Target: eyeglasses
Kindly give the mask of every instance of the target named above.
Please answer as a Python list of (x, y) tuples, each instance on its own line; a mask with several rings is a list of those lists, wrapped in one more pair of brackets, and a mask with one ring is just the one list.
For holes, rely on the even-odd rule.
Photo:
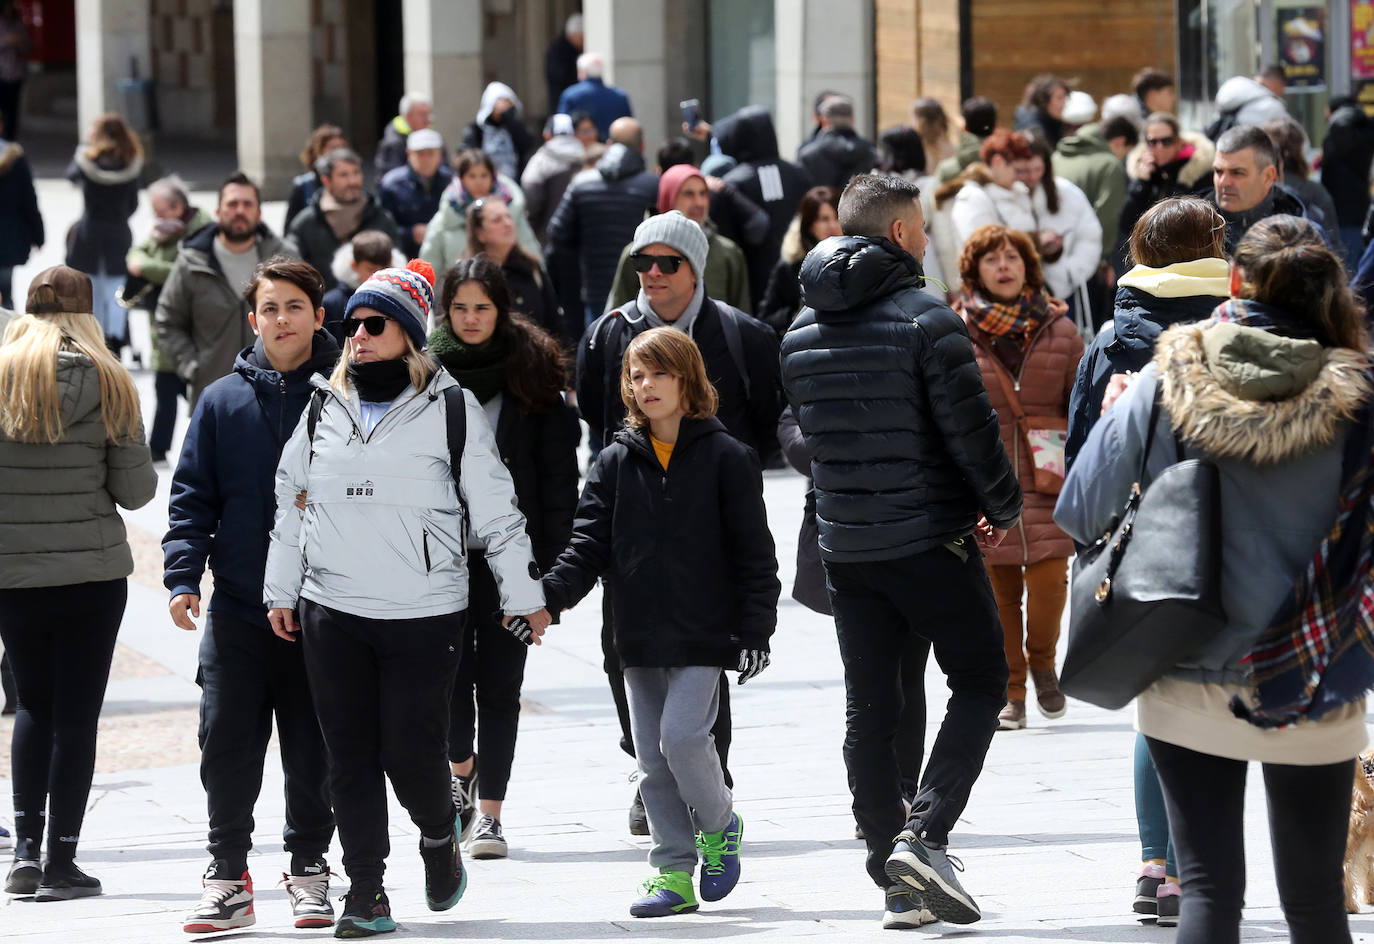
[(1178, 137), (1171, 135), (1165, 137), (1155, 138), (1147, 137), (1145, 141), (1148, 147), (1164, 147), (1171, 146), (1178, 141)]
[(344, 336), (350, 338), (356, 335), (360, 327), (364, 328), (367, 334), (374, 337), (380, 337), (385, 329), (387, 321), (392, 320), (384, 315), (375, 315), (361, 318), (347, 317), (343, 322)]
[(634, 253), (629, 258), (632, 266), (637, 273), (648, 273), (656, 263), (661, 273), (667, 275), (675, 274), (682, 263), (686, 261), (684, 257), (676, 255), (652, 255), (641, 253)]

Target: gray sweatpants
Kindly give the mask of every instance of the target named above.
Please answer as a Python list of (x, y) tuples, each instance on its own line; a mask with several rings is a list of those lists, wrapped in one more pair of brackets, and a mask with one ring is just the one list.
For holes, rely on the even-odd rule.
[(720, 668), (711, 665), (670, 668), (625, 668), (624, 675), (630, 711), (631, 730), (640, 774), (639, 789), (647, 813), (653, 844), (649, 856), (650, 866), (693, 873), (697, 861), (696, 830), (719, 831), (728, 824), (732, 809), (732, 793), (725, 785), (711, 730), (717, 715)]

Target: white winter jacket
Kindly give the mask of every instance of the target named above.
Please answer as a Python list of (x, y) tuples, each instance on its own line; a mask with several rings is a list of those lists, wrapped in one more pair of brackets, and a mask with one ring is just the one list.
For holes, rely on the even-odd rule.
[(1062, 236), (1064, 246), (1062, 255), (1054, 263), (1043, 263), (1043, 272), (1046, 284), (1054, 298), (1067, 299), (1096, 272), (1102, 253), (1102, 229), (1092, 204), (1080, 188), (1062, 177), (1055, 177), (1059, 200), (1059, 212), (1054, 214), (1049, 212), (1043, 187), (1037, 186), (1032, 198), (1037, 230), (1053, 230)]
[(1024, 184), (1017, 181), (1010, 190), (993, 183), (980, 184), (971, 181), (963, 186), (953, 200), (952, 217), (960, 246), (964, 245), (975, 230), (984, 225), (999, 225), (1032, 234), (1037, 228), (1030, 196)]
[[(352, 615), (376, 619), (408, 619), (455, 613), (467, 607), (466, 531), (482, 544), (498, 585), (504, 614), (530, 614), (545, 606), (539, 576), (510, 477), (499, 456), (486, 413), (466, 390), (466, 440), (461, 462), (461, 487), (470, 520), (465, 523), (449, 464), (443, 390), (458, 383), (441, 367), (420, 394), (408, 385), (367, 436), (356, 391), (344, 398), (318, 375), (312, 384), (329, 392), (316, 427), (313, 462), (305, 412), (282, 454), (276, 477), (277, 515), (270, 539), (263, 599), (268, 607), (294, 608), (299, 596)], [(303, 489), (309, 494), (304, 514), (294, 506), (295, 495)]]

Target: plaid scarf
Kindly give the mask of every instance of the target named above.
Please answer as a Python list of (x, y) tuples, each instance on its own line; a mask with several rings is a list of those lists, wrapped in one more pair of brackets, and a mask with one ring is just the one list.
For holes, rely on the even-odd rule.
[(1316, 720), (1329, 711), (1356, 700), (1374, 686), (1374, 418), (1367, 407), (1357, 418), (1345, 442), (1340, 509), (1337, 520), (1275, 616), (1243, 662), (1249, 666), (1256, 691), (1249, 703), (1238, 695), (1229, 704), (1234, 715), (1262, 728), (1282, 728), (1305, 718)]
[(1037, 329), (1049, 319), (1048, 299), (1043, 290), (1037, 290), (1026, 287), (1017, 298), (1010, 302), (999, 302), (988, 300), (979, 292), (965, 293), (963, 297), (963, 310), (974, 324), (981, 330), (991, 336), (1018, 339), (1023, 349), (1028, 346)]

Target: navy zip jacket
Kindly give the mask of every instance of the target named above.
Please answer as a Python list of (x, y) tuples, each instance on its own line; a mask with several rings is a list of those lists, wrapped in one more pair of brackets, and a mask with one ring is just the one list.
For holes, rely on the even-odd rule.
[(315, 332), (311, 358), (299, 368), (283, 375), (270, 366), (260, 340), (237, 356), (234, 372), (210, 385), (196, 405), (172, 482), (168, 531), (164, 539), (164, 584), (173, 596), (184, 593), (200, 595), (200, 581), (208, 561), (216, 588), (208, 610), (270, 629), (262, 599), (267, 551), (276, 508), (273, 485), (282, 448), (297, 426), (311, 393), (310, 376), (330, 373), (339, 355), (338, 345), (325, 332)]
[(707, 419), (683, 418), (667, 471), (660, 465), (646, 430), (622, 429), (599, 455), (587, 479), (577, 510), (571, 541), (542, 583), (550, 612), (566, 609), (581, 600), (604, 574), (613, 609), (614, 645), (624, 667), (736, 666), (742, 649), (769, 649), (780, 591), (775, 548), (766, 518), (760, 466), (755, 451), (735, 439), (715, 417)]

